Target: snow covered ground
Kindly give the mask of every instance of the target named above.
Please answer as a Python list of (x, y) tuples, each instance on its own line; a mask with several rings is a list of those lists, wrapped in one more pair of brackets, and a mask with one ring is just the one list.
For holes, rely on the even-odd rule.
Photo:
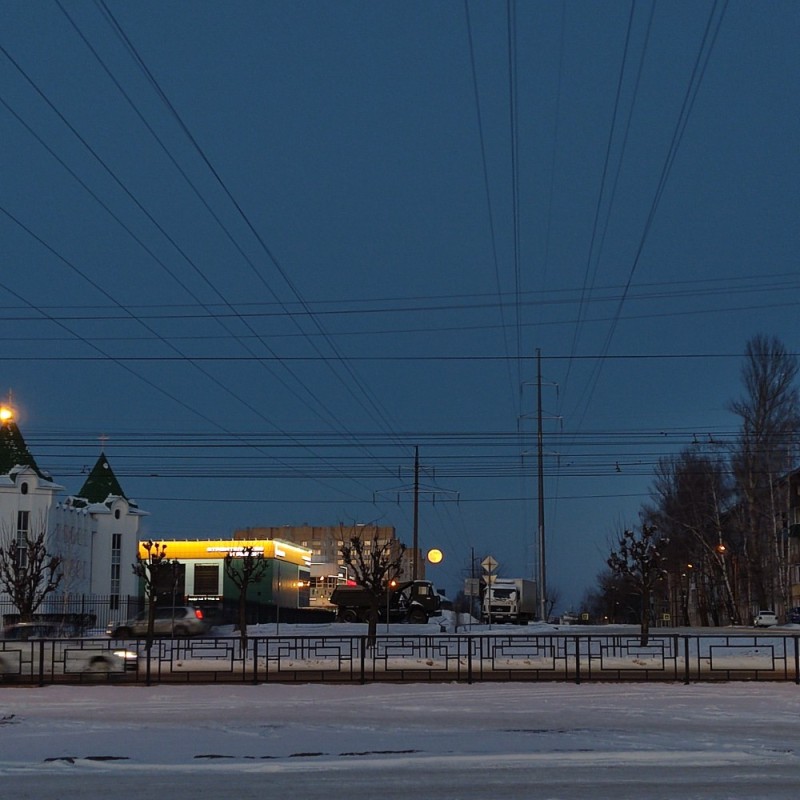
[(385, 798), (566, 798), (795, 798), (800, 790), (800, 688), (791, 683), (647, 684), (547, 684), (260, 685), (213, 686), (56, 686), (39, 689), (3, 688), (0, 692), (0, 783), (3, 798), (54, 800), (107, 797), (143, 800), (286, 798)]

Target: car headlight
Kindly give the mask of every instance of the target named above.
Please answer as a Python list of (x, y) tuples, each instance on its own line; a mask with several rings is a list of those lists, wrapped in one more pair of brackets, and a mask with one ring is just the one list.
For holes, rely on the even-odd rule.
[(138, 658), (138, 653), (128, 650), (118, 650), (114, 651), (114, 655), (122, 659), (127, 662), (135, 662)]

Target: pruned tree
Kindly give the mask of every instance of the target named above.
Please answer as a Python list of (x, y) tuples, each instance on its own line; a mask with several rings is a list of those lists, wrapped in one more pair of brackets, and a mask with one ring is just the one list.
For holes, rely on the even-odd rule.
[(249, 587), (260, 582), (263, 578), (268, 568), (268, 563), (261, 552), (255, 553), (252, 544), (238, 549), (235, 553), (229, 552), (226, 556), (224, 562), (225, 573), (237, 588), (239, 594), (238, 601), (238, 625), (240, 636), (240, 647), (243, 655), (247, 650), (247, 596)]
[(390, 582), (400, 576), (405, 545), (392, 538), (379, 542), (375, 528), (355, 527), (349, 531), (349, 536), (342, 536), (341, 555), (343, 561), (351, 571), (356, 583), (367, 590), (370, 603), (370, 611), (368, 621), (368, 641), (371, 645), (375, 642), (381, 603), (385, 601), (386, 593)]
[(640, 596), (641, 608), (640, 626), (641, 634), (640, 639), (642, 647), (648, 644), (651, 609), (651, 600), (656, 583), (664, 572), (662, 567), (663, 559), (662, 547), (667, 542), (659, 534), (655, 526), (642, 524), (639, 531), (626, 529), (619, 536), (615, 548), (611, 550), (607, 563), (612, 572), (619, 577), (628, 581), (635, 592)]
[(133, 573), (141, 579), (147, 604), (148, 618), (145, 644), (148, 651), (152, 648), (154, 636), (154, 626), (155, 612), (158, 602), (159, 595), (163, 593), (165, 588), (175, 587), (178, 577), (178, 562), (170, 560), (167, 556), (167, 545), (149, 540), (142, 545), (147, 554), (143, 556), (137, 554), (137, 560), (132, 566)]
[(2, 541), (0, 545), (0, 588), (7, 593), (18, 610), (21, 622), (31, 622), (33, 616), (47, 596), (56, 591), (63, 577), (62, 566), (62, 557), (49, 552), (45, 540), (45, 525), (36, 533), (27, 532), (21, 536), (12, 535), (4, 527)]

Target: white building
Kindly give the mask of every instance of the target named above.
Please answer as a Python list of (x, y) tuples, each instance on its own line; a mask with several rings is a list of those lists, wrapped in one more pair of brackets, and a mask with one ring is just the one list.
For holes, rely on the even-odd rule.
[[(138, 594), (138, 583), (131, 567), (137, 557), (141, 518), (146, 515), (133, 500), (126, 497), (103, 452), (79, 491), (59, 501), (56, 496), (66, 490), (38, 467), (8, 409), (0, 413), (0, 538), (4, 545), (15, 541), (23, 558), (26, 537), (36, 537), (43, 529), (49, 554), (61, 556), (63, 577), (57, 595), (49, 598), (48, 605), (51, 609), (66, 600), (79, 598), (89, 603), (102, 599), (112, 611), (119, 608), (120, 598)], [(8, 600), (8, 596), (0, 594), (0, 600)]]

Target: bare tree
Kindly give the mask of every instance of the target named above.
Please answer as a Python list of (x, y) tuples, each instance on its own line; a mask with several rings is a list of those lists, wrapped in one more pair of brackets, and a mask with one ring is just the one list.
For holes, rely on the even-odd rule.
[(247, 650), (247, 595), (250, 585), (259, 583), (263, 579), (268, 567), (268, 563), (261, 552), (255, 553), (252, 544), (241, 548), (237, 553), (228, 553), (225, 558), (224, 563), (226, 574), (237, 588), (239, 593), (238, 604), (238, 624), (240, 636), (240, 646), (243, 656)]
[(748, 597), (751, 607), (776, 608), (778, 601), (787, 606), (789, 598), (788, 540), (782, 529), (781, 517), (786, 504), (781, 497), (787, 486), (786, 476), (794, 466), (793, 457), (794, 445), (800, 419), (800, 399), (796, 385), (798, 361), (777, 338), (759, 335), (748, 341), (746, 359), (742, 369), (744, 395), (729, 406), (741, 419), (741, 430), (732, 462), (737, 494), (736, 519), (743, 542)]
[(173, 590), (177, 582), (177, 574), (178, 562), (169, 560), (166, 553), (167, 545), (149, 540), (143, 544), (147, 554), (143, 557), (137, 555), (137, 561), (132, 565), (133, 573), (142, 580), (147, 605), (148, 617), (146, 639), (146, 650), (151, 650), (154, 636), (154, 626), (155, 612), (158, 601), (159, 595), (164, 593), (165, 588)]
[(39, 532), (34, 535), (27, 532), (20, 538), (4, 530), (3, 541), (0, 547), (0, 588), (7, 593), (19, 612), (21, 622), (31, 622), (34, 614), (48, 595), (56, 591), (63, 577), (61, 556), (50, 553), (45, 544), (45, 526), (41, 524)]
[(385, 601), (388, 584), (401, 573), (401, 565), (406, 545), (391, 539), (380, 542), (374, 534), (367, 540), (370, 530), (376, 533), (375, 528), (352, 528), (348, 538), (342, 537), (341, 553), (344, 563), (351, 569), (356, 583), (367, 590), (370, 602), (370, 610), (368, 622), (368, 643), (374, 644), (377, 632), (377, 625), (381, 603)]
[(640, 611), (641, 601), (640, 594), (628, 576), (618, 574), (606, 567), (597, 574), (595, 586), (587, 589), (582, 596), (578, 608), (580, 614), (588, 614), (590, 619), (616, 624), (626, 624), (639, 623), (641, 615)]
[(655, 526), (643, 524), (639, 532), (627, 529), (619, 536), (616, 548), (611, 551), (607, 563), (614, 574), (629, 581), (641, 600), (641, 646), (648, 644), (651, 607), (651, 599), (656, 582), (663, 574), (662, 564), (663, 558), (661, 548), (665, 542), (658, 534)]
[(559, 588), (549, 584), (546, 589), (545, 598), (545, 610), (542, 618), (545, 622), (551, 618), (555, 607), (561, 600), (561, 592)]
[(727, 465), (716, 450), (706, 450), (705, 444), (688, 447), (677, 455), (660, 459), (656, 468), (656, 476), (652, 492), (654, 505), (645, 509), (645, 515), (670, 541), (664, 552), (666, 568), (671, 577), (672, 593), (679, 593), (682, 624), (689, 625), (687, 570), (691, 570), (699, 589), (708, 590), (703, 596), (704, 602), (698, 604), (702, 622), (708, 624), (708, 611), (717, 625), (721, 624), (721, 611), (725, 611), (731, 623), (738, 624), (740, 617), (730, 567), (736, 542), (723, 531), (723, 518), (731, 493)]

